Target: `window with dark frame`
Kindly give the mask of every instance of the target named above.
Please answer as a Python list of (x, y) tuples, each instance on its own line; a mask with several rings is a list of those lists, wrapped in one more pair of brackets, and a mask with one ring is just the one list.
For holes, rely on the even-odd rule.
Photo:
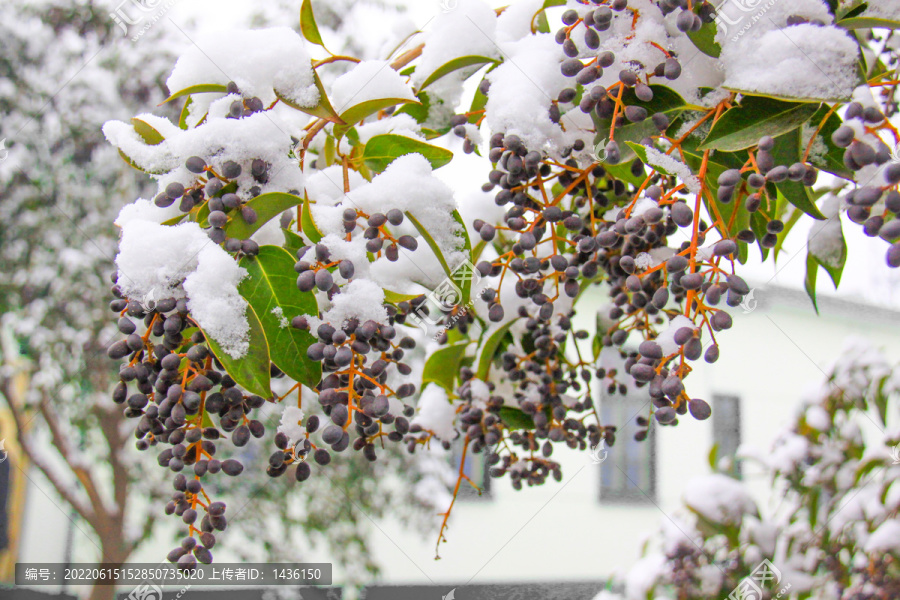
[(719, 465), (722, 459), (728, 459), (731, 467), (723, 472), (737, 478), (741, 479), (741, 466), (740, 461), (736, 459), (736, 454), (741, 442), (741, 420), (740, 401), (739, 397), (732, 395), (717, 394), (712, 397), (712, 414), (713, 442), (716, 452), (716, 465)]
[(644, 404), (643, 400), (630, 396), (608, 396), (604, 395), (601, 405), (602, 422), (619, 424), (614, 446), (608, 450), (607, 458), (600, 464), (600, 502), (606, 504), (649, 504), (656, 500), (656, 442), (655, 427), (652, 426), (646, 439), (639, 442), (634, 439), (634, 434), (640, 429), (634, 420), (641, 414), (646, 414), (647, 410), (641, 408)]
[[(491, 499), (491, 480), (488, 467), (486, 463), (486, 452), (473, 453), (471, 447), (466, 454), (463, 472), (473, 483), (481, 488), (481, 494), (467, 481), (463, 480), (460, 486), (457, 499), (479, 501)], [(453, 445), (450, 460), (454, 475), (458, 475), (462, 454), (462, 447), (459, 440)]]

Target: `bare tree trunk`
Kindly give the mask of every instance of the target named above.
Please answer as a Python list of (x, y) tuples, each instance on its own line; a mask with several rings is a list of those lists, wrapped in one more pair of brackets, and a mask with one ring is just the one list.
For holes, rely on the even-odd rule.
[[(123, 564), (131, 554), (134, 547), (132, 543), (127, 540), (125, 534), (124, 519), (114, 515), (110, 515), (94, 528), (101, 543), (102, 557), (100, 561), (104, 566), (115, 567)], [(115, 600), (117, 588), (115, 584), (103, 583), (105, 584), (95, 583), (91, 589), (90, 600)]]

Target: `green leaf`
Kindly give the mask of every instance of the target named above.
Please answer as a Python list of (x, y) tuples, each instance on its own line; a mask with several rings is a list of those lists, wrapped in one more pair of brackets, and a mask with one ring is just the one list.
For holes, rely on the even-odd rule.
[(408, 103), (417, 104), (421, 103), (417, 100), (412, 100), (408, 98), (403, 98), (390, 97), (386, 98), (378, 98), (362, 102), (351, 106), (340, 113), (340, 118), (345, 125), (335, 126), (334, 133), (337, 137), (341, 137), (350, 127), (381, 110), (398, 105), (404, 105)]
[(145, 121), (137, 118), (132, 118), (131, 121), (135, 130), (145, 143), (152, 146), (162, 143), (165, 139), (163, 135)]
[(405, 212), (406, 217), (410, 220), (432, 250), (448, 278), (452, 276), (452, 272), (440, 248), (434, 239), (424, 226), (408, 211)]
[(384, 289), (385, 301), (392, 304), (397, 304), (404, 301), (409, 301), (414, 299), (420, 296), (422, 294), (401, 294), (401, 293), (386, 289)]
[[(654, 96), (648, 103), (637, 98), (633, 88), (626, 90), (621, 97), (626, 105), (635, 105), (645, 108), (650, 115), (657, 113), (664, 113), (669, 117), (670, 121), (674, 121), (680, 113), (686, 109), (691, 108), (677, 92), (663, 85), (651, 85)], [(658, 136), (659, 132), (649, 117), (642, 122), (626, 124), (615, 129), (615, 140), (622, 146), (626, 141), (638, 142), (647, 136)], [(597, 116), (596, 111), (592, 111), (591, 116), (597, 130), (594, 142), (596, 143), (608, 139), (612, 121), (608, 119), (601, 119)], [(623, 148), (623, 163), (627, 160)]]
[[(844, 179), (852, 180), (854, 176), (844, 164), (843, 159), (844, 150), (835, 145), (832, 139), (832, 135), (843, 123), (839, 115), (834, 112), (827, 119), (816, 137), (817, 141), (808, 157), (810, 163), (819, 168)], [(809, 121), (809, 125), (813, 127), (813, 133), (829, 111), (829, 107), (822, 105)], [(822, 154), (815, 152), (816, 146), (824, 144), (826, 151)], [(805, 143), (802, 152), (806, 150)]]
[[(647, 159), (647, 147), (635, 142), (628, 141), (624, 142), (634, 151), (637, 156), (647, 167), (665, 175), (675, 176), (677, 175), (660, 166), (650, 165)], [(638, 177), (642, 184), (645, 177)], [(630, 172), (630, 165), (629, 167), (628, 166)]]
[[(419, 99), (419, 104), (407, 104), (396, 110), (394, 114), (408, 114), (414, 118), (418, 124), (424, 123), (428, 118), (431, 102), (429, 94), (423, 91), (418, 91), (415, 96)], [(432, 138), (426, 135), (426, 139), (432, 139)], [(432, 137), (437, 137), (442, 134), (438, 133), (438, 135)], [(424, 128), (421, 133), (425, 134)]]
[(528, 415), (519, 409), (507, 406), (502, 406), (499, 411), (500, 418), (506, 425), (509, 430), (527, 429), (535, 429), (534, 420)]
[[(243, 256), (239, 263), (249, 274), (238, 286), (238, 291), (255, 310), (268, 340), (271, 361), (289, 377), (309, 387), (317, 385), (321, 378), (321, 364), (306, 358), (307, 348), (316, 341), (309, 332), (296, 329), (290, 325), (291, 318), (300, 315), (318, 315), (318, 310), (314, 294), (310, 292), (301, 292), (296, 285), (295, 260), (289, 252), (277, 246), (265, 245), (259, 248), (257, 257)], [(281, 316), (274, 313), (280, 309)]]
[(234, 211), (231, 219), (225, 228), (227, 236), (246, 240), (266, 223), (288, 209), (300, 204), (304, 201), (298, 196), (280, 192), (270, 192), (259, 195), (245, 204), (257, 213), (257, 221), (252, 224), (243, 219), (240, 211)]
[[(809, 255), (814, 257), (815, 260), (829, 275), (836, 290), (839, 286), (843, 269), (845, 265), (847, 256), (847, 246), (841, 230), (841, 252), (836, 262), (830, 262), (821, 257), (814, 255), (810, 250)], [(840, 225), (839, 217), (833, 217), (837, 222)]]
[[(463, 250), (469, 259), (470, 264), (474, 264), (476, 259), (474, 258), (470, 241), (465, 223), (458, 210), (454, 209), (451, 215), (460, 227), (455, 236), (461, 240)], [(462, 299), (461, 304), (468, 305), (471, 295), (472, 277), (466, 277), (463, 282), (462, 289)]]
[(738, 151), (757, 145), (760, 138), (767, 135), (778, 136), (798, 128), (818, 110), (819, 104), (808, 103), (788, 102), (755, 96), (744, 96), (741, 105), (727, 110), (714, 125), (701, 145), (700, 150), (713, 149), (727, 151)]
[[(707, 169), (704, 184), (709, 193), (703, 195), (703, 201), (708, 211), (713, 214), (709, 204), (712, 196), (716, 208), (726, 224), (732, 219), (732, 214), (737, 211), (732, 225), (728, 230), (729, 236), (734, 237), (740, 231), (750, 226), (751, 218), (745, 207), (745, 202), (735, 199), (727, 204), (717, 201), (718, 178), (725, 170), (734, 169), (740, 169), (743, 165), (743, 158), (734, 153), (726, 152), (711, 152), (707, 162)], [(682, 150), (687, 164), (694, 173), (698, 173), (703, 159), (704, 151), (698, 149), (696, 138), (689, 137), (682, 145)], [(738, 242), (739, 252), (738, 257), (741, 262), (745, 262), (748, 255), (747, 244), (743, 242)]]
[(188, 125), (187, 120), (189, 116), (189, 111), (190, 107), (193, 102), (193, 98), (189, 96), (186, 100), (183, 106), (179, 117), (178, 126), (183, 130), (188, 130)]
[(300, 14), (300, 27), (303, 37), (308, 41), (313, 44), (325, 47), (316, 23), (312, 7), (311, 0), (303, 0), (301, 5)]
[(711, 447), (707, 457), (710, 468), (713, 472), (718, 471), (717, 466), (717, 460), (719, 445), (718, 443), (714, 443)]
[(160, 103), (163, 104), (175, 99), (197, 93), (213, 93), (211, 92), (224, 93), (227, 91), (227, 86), (220, 84), (199, 84), (190, 86), (172, 94)]
[(845, 29), (868, 29), (875, 28), (900, 29), (900, 21), (896, 20), (874, 17), (861, 16), (842, 19), (835, 24)]
[(311, 212), (309, 200), (306, 194), (302, 202), (301, 217), (301, 228), (304, 234), (311, 243), (316, 244), (324, 237), (316, 225)]
[(719, 58), (722, 49), (715, 39), (717, 28), (715, 22), (704, 23), (699, 31), (689, 31), (688, 36), (698, 50), (707, 55), (714, 58)]
[(499, 347), (504, 337), (509, 331), (510, 327), (519, 319), (516, 318), (503, 325), (494, 331), (483, 343), (480, 356), (478, 360), (478, 367), (475, 375), (481, 380), (488, 381), (488, 377), (494, 355)]
[(246, 316), (249, 326), (249, 348), (247, 354), (239, 359), (235, 359), (225, 352), (218, 343), (208, 334), (204, 332), (207, 341), (212, 352), (235, 382), (251, 393), (267, 398), (271, 397), (269, 348), (265, 333), (258, 317), (252, 306), (248, 306), (246, 310)]
[(499, 60), (489, 57), (474, 55), (469, 55), (456, 58), (442, 65), (428, 76), (419, 88), (419, 91), (423, 90), (431, 84), (452, 72), (463, 68), (475, 65), (482, 65), (490, 63), (498, 64)]
[(314, 82), (319, 93), (319, 101), (314, 107), (308, 107), (300, 105), (288, 98), (276, 89), (274, 91), (279, 100), (285, 104), (295, 109), (315, 117), (325, 119), (337, 123), (343, 123), (328, 99), (326, 91), (315, 69), (313, 69), (313, 74)]
[(466, 341), (446, 346), (434, 352), (428, 359), (425, 364), (422, 377), (422, 388), (429, 382), (434, 382), (443, 388), (449, 393), (453, 393), (455, 389), (455, 382), (459, 373), (460, 363), (470, 342)]
[(368, 167), (377, 173), (384, 171), (390, 162), (403, 155), (414, 153), (422, 154), (430, 163), (433, 169), (439, 168), (449, 163), (453, 157), (453, 153), (447, 149), (425, 143), (419, 140), (396, 134), (383, 134), (372, 137), (366, 144), (362, 156), (363, 160)]
[(181, 214), (176, 216), (162, 222), (161, 224), (167, 226), (172, 226), (176, 225), (182, 221), (186, 216), (185, 214)]
[(292, 230), (288, 229), (282, 229), (283, 234), (285, 239), (284, 248), (294, 256), (298, 250), (306, 245), (302, 237)]
[[(808, 187), (799, 182), (786, 179), (785, 181), (775, 184), (776, 188), (790, 203), (815, 219), (822, 220), (826, 218), (811, 199)], [(775, 138), (775, 145), (771, 152), (776, 164), (781, 165), (791, 165), (801, 161), (802, 153), (801, 133), (799, 128)]]
[(806, 276), (804, 282), (804, 287), (807, 294), (811, 300), (817, 314), (819, 313), (818, 309), (816, 295), (816, 284), (818, 268), (818, 262), (812, 254), (808, 252), (806, 263)]

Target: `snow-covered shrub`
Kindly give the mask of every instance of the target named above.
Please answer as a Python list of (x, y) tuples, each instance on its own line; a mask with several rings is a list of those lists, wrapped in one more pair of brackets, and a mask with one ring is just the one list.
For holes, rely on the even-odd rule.
[[(615, 423), (599, 423), (593, 390), (647, 386), (655, 406), (645, 426), (675, 425), (680, 415), (709, 418), (709, 405), (683, 388), (693, 360), (717, 361), (720, 337), (733, 323), (724, 305), (737, 306), (751, 290), (737, 272), (755, 245), (766, 258), (804, 214), (820, 222), (809, 245), (807, 287), (813, 299), (820, 265), (837, 283), (846, 257), (840, 221), (847, 218), (888, 241), (887, 264), (900, 265), (900, 167), (890, 154), (898, 132), (885, 117), (895, 113), (891, 33), (900, 18), (888, 4), (834, 5), (823, 0), (771, 1), (754, 12), (740, 6), (670, 0), (520, 1), (496, 11), (479, 0), (463, 0), (434, 17), (433, 27), (400, 41), (382, 61), (330, 54), (309, 2), (301, 5), (301, 35), (285, 28), (215, 34), (179, 58), (168, 81), (170, 100), (184, 103), (177, 123), (151, 114), (105, 124), (104, 133), (132, 165), (154, 175), (158, 194), (125, 207), (116, 222), (122, 229), (114, 304), (123, 336), (109, 348), (110, 357), (127, 361), (115, 398), (137, 420), (144, 447), (165, 444), (158, 461), (174, 471), (194, 470), (196, 481), (173, 509), (208, 532), (225, 527), (221, 515), (206, 515), (199, 491), (209, 471), (236, 475), (243, 469), (237, 461), (212, 457), (222, 431), (239, 447), (263, 432), (251, 412), (272, 401), (291, 408), (271, 455), (269, 474), (293, 473), (300, 482), (350, 446), (372, 461), (384, 443), (403, 441), (410, 450), (459, 437), (471, 452), (487, 452), (493, 476), (509, 475), (515, 488), (561, 478), (553, 443), (582, 448), (615, 438)], [(483, 186), (466, 205), (434, 172), (451, 161), (457, 147), (484, 157)], [(572, 327), (586, 289), (603, 284), (612, 304), (590, 316), (591, 331)], [(190, 566), (194, 558), (176, 549), (172, 557)], [(301, 389), (315, 390), (315, 400), (302, 401)], [(418, 368), (414, 348), (428, 357)]]

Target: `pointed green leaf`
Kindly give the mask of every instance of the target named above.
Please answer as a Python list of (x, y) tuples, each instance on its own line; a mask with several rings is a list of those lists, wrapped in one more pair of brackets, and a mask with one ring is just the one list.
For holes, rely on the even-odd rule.
[(401, 293), (386, 289), (384, 289), (385, 301), (392, 304), (397, 304), (404, 301), (409, 301), (414, 299), (420, 296), (422, 294), (401, 294)]
[(179, 117), (178, 126), (183, 130), (188, 130), (188, 125), (187, 120), (189, 116), (190, 107), (193, 102), (193, 98), (189, 96), (186, 100), (183, 106)]
[(499, 411), (500, 418), (509, 430), (530, 429), (535, 429), (534, 420), (520, 409), (508, 406), (502, 406)]
[(233, 358), (209, 335), (204, 332), (207, 341), (212, 352), (235, 382), (251, 393), (266, 398), (271, 397), (269, 348), (267, 339), (259, 319), (252, 306), (248, 306), (245, 313), (249, 326), (249, 348), (246, 355), (238, 359)]
[(758, 96), (744, 96), (741, 105), (727, 110), (714, 125), (701, 145), (700, 150), (713, 149), (727, 151), (737, 151), (755, 146), (761, 137), (768, 135), (775, 137), (798, 128), (818, 110), (819, 104), (809, 103), (786, 102)]
[(806, 275), (804, 283), (804, 287), (807, 294), (811, 300), (817, 314), (819, 313), (818, 309), (816, 295), (816, 283), (818, 267), (818, 262), (812, 254), (808, 253), (806, 261)]
[[(843, 123), (840, 117), (835, 113), (831, 113), (819, 132), (808, 157), (810, 164), (844, 179), (853, 180), (853, 173), (844, 165), (843, 158), (845, 150), (836, 146), (832, 140), (832, 135)], [(823, 105), (802, 129), (803, 135), (811, 137), (829, 111), (829, 107)], [(802, 152), (805, 152), (809, 139), (804, 139)]]
[(292, 230), (288, 229), (282, 229), (285, 240), (284, 247), (287, 251), (293, 255), (295, 255), (298, 250), (306, 245), (302, 237)]
[(245, 203), (257, 213), (257, 219), (252, 225), (242, 218), (240, 211), (233, 211), (233, 216), (225, 228), (226, 234), (230, 237), (241, 239), (247, 239), (267, 222), (276, 217), (286, 210), (304, 202), (299, 196), (280, 192), (269, 192), (258, 196)]
[(503, 339), (509, 331), (510, 327), (519, 319), (516, 318), (499, 327), (484, 341), (478, 361), (478, 367), (475, 375), (481, 380), (488, 381), (488, 377), (494, 356), (498, 349)]
[[(623, 92), (622, 99), (625, 105), (635, 105), (645, 108), (650, 115), (657, 113), (665, 113), (673, 122), (682, 111), (691, 108), (677, 92), (670, 88), (662, 85), (650, 85), (654, 97), (648, 102), (638, 99), (632, 87)], [(659, 132), (649, 117), (640, 123), (628, 123), (615, 129), (615, 140), (622, 146), (625, 141), (639, 142), (644, 138), (650, 136), (658, 136)], [(591, 116), (597, 131), (595, 138), (595, 143), (608, 139), (612, 121), (608, 119), (601, 119), (597, 116), (596, 111), (592, 111)], [(623, 147), (623, 161), (626, 160)]]
[(325, 47), (316, 23), (312, 6), (310, 0), (303, 0), (301, 5), (300, 16), (300, 24), (301, 32), (306, 40), (313, 44)]
[(325, 119), (337, 123), (343, 123), (328, 99), (326, 91), (315, 69), (313, 69), (313, 74), (314, 82), (319, 93), (319, 101), (315, 106), (309, 107), (300, 105), (287, 97), (276, 88), (274, 92), (280, 101), (293, 108), (315, 117)]
[(439, 168), (449, 163), (453, 157), (453, 153), (447, 149), (425, 143), (420, 140), (396, 134), (383, 134), (374, 136), (366, 143), (362, 157), (367, 166), (373, 171), (377, 173), (384, 171), (391, 162), (400, 156), (413, 153), (421, 154), (429, 161), (433, 169)]
[(721, 48), (715, 39), (717, 28), (716, 23), (712, 22), (710, 23), (704, 23), (699, 31), (689, 31), (687, 35), (697, 49), (708, 56), (718, 59), (721, 53)]
[[(647, 147), (641, 144), (629, 141), (624, 142), (632, 149), (640, 160), (649, 168), (654, 170), (659, 173), (671, 176), (676, 176), (675, 174), (661, 166), (653, 165), (648, 162), (647, 155)], [(645, 177), (637, 177), (642, 183), (644, 178)], [(629, 172), (630, 170), (630, 166), (628, 166)]]
[(350, 127), (381, 110), (394, 106), (408, 104), (420, 104), (419, 100), (412, 100), (408, 98), (402, 98), (391, 97), (387, 98), (378, 98), (366, 101), (353, 105), (348, 108), (341, 110), (340, 118), (346, 125), (336, 126), (334, 130), (335, 135), (339, 137), (343, 135), (346, 131)]
[[(473, 255), (471, 244), (465, 223), (458, 211), (454, 209), (452, 216), (459, 226), (456, 236), (462, 243), (462, 248), (465, 254), (468, 258), (470, 264), (474, 265), (476, 260)], [(468, 305), (471, 297), (472, 277), (465, 277), (463, 280), (461, 304)], [(457, 269), (461, 265), (457, 265)]]
[(311, 212), (309, 200), (305, 193), (302, 204), (301, 215), (301, 228), (304, 234), (309, 241), (314, 244), (319, 242), (324, 237), (316, 225)]
[(835, 24), (845, 29), (869, 29), (873, 28), (900, 29), (900, 21), (890, 19), (874, 17), (861, 16), (842, 19)]
[(460, 363), (470, 342), (466, 341), (460, 343), (444, 346), (433, 353), (428, 359), (425, 364), (422, 377), (422, 388), (429, 382), (434, 382), (443, 388), (449, 393), (453, 393), (455, 389), (455, 382), (459, 375)]
[(131, 121), (135, 130), (145, 143), (152, 146), (162, 143), (165, 139), (159, 132), (145, 121), (137, 118), (132, 118)]
[(469, 55), (456, 58), (444, 64), (429, 75), (422, 84), (418, 91), (423, 90), (436, 81), (454, 71), (467, 67), (475, 65), (481, 65), (500, 62), (496, 59), (489, 57), (474, 55)]
[(309, 332), (293, 328), (289, 322), (298, 315), (318, 315), (318, 310), (314, 294), (310, 292), (302, 292), (297, 288), (294, 267), (295, 260), (289, 252), (277, 246), (261, 246), (257, 257), (243, 256), (238, 264), (248, 271), (248, 276), (239, 283), (238, 291), (255, 310), (270, 346), (270, 360), (289, 377), (309, 387), (317, 385), (321, 378), (321, 364), (306, 358), (307, 348), (316, 341)]
[[(808, 187), (799, 182), (788, 179), (774, 185), (776, 188), (790, 203), (815, 219), (822, 220), (826, 218), (820, 211), (810, 197)], [(802, 160), (800, 129), (799, 128), (777, 137), (771, 153), (776, 164), (789, 166)], [(775, 216), (780, 219), (780, 214)]]
[(211, 92), (224, 93), (227, 91), (227, 86), (220, 84), (199, 84), (190, 86), (172, 94), (160, 103), (163, 104), (175, 99), (197, 93), (213, 93)]
[(406, 217), (410, 220), (432, 250), (448, 278), (452, 276), (452, 272), (440, 248), (434, 239), (424, 226), (408, 211), (405, 212)]

